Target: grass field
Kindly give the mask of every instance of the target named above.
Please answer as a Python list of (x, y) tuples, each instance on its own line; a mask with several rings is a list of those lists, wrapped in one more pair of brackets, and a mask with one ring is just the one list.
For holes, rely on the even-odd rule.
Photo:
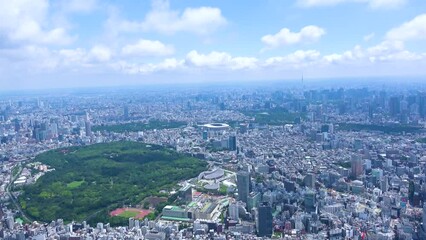
[(146, 216), (152, 212), (149, 210), (140, 209), (134, 208), (119, 208), (111, 212), (110, 213), (111, 216), (116, 216), (126, 218), (131, 218), (142, 219)]
[(67, 188), (72, 189), (78, 188), (82, 183), (83, 185), (84, 181), (74, 181), (72, 182), (71, 182), (67, 184)]
[(118, 215), (118, 216), (126, 218), (136, 217), (139, 213), (139, 212), (134, 211), (130, 210), (126, 210), (128, 211), (125, 211)]

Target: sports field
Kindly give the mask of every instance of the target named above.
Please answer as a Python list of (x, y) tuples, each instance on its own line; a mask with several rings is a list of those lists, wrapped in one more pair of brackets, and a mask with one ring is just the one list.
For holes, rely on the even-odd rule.
[(117, 216), (121, 217), (128, 218), (142, 219), (150, 213), (152, 212), (149, 210), (133, 208), (119, 208), (111, 212), (110, 213), (111, 216)]

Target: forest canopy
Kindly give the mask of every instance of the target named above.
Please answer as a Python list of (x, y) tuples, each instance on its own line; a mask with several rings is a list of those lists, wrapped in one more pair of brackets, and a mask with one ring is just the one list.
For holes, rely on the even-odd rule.
[(46, 164), (55, 170), (44, 175), (34, 184), (25, 187), (23, 194), (18, 198), (23, 209), (28, 215), (36, 220), (47, 222), (61, 218), (67, 221), (75, 220), (80, 221), (85, 220), (89, 217), (113, 208), (131, 204), (139, 204), (145, 197), (159, 195), (160, 190), (171, 190), (179, 181), (197, 176), (202, 171), (206, 169), (207, 163), (203, 161), (177, 153), (173, 150), (159, 146), (133, 142), (116, 142), (97, 144), (88, 146), (64, 148), (50, 151), (38, 155), (34, 160)]

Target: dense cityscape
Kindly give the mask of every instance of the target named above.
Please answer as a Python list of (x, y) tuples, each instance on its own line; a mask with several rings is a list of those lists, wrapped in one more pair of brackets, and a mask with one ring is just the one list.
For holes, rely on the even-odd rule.
[[(302, 82), (296, 85), (240, 86), (213, 86), (170, 90), (166, 88), (61, 90), (57, 94), (9, 93), (0, 96), (0, 155), (1, 163), (0, 188), (1, 210), (0, 239), (252, 239), (270, 238), (287, 239), (426, 239), (426, 233), (426, 157), (426, 94), (420, 85), (415, 88), (409, 85), (389, 85), (380, 87), (332, 87)], [(119, 201), (112, 197), (105, 207), (80, 211), (78, 207), (79, 192), (87, 188), (100, 189), (104, 197), (132, 188), (119, 180), (126, 175), (119, 175), (108, 165), (102, 165), (99, 171), (100, 176), (110, 174), (106, 180), (89, 181), (89, 175), (82, 179), (67, 173), (79, 170), (63, 168), (60, 158), (57, 166), (47, 155), (74, 161), (68, 155), (77, 152), (86, 157), (92, 147), (109, 154), (106, 159), (119, 159), (126, 154), (136, 154), (132, 148), (143, 149), (140, 159), (148, 158), (147, 153), (168, 149), (171, 153), (193, 163), (175, 166), (194, 168), (196, 163), (201, 162), (195, 174), (172, 178), (176, 172), (172, 169), (165, 175), (174, 180), (158, 186), (147, 195), (143, 191), (144, 181), (133, 190), (141, 196)], [(93, 164), (82, 158), (81, 167), (91, 170)], [(138, 142), (129, 150), (123, 150), (122, 145)], [(54, 180), (52, 189), (40, 183)], [(119, 147), (124, 151), (115, 155), (113, 149)], [(160, 178), (154, 174), (151, 182), (160, 182)], [(119, 167), (124, 174), (130, 174), (125, 168)], [(44, 203), (37, 203), (35, 199), (43, 199)], [(49, 206), (50, 201), (56, 201), (54, 206)], [(111, 186), (102, 192), (104, 185)], [(140, 178), (149, 173), (141, 172)]]
[(426, 240), (426, 0), (114, 0), (0, 0), (0, 240), (257, 240), (266, 239), (303, 240)]

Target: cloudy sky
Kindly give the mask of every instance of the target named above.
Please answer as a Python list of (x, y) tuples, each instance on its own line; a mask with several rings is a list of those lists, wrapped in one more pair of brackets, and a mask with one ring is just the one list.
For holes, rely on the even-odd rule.
[(171, 0), (112, 0), (108, 1), (92, 0), (0, 0), (0, 89), (17, 89), (130, 85), (152, 83), (255, 81), (283, 79), (299, 79), (303, 73), (307, 79), (361, 77), (426, 77), (426, 0)]

